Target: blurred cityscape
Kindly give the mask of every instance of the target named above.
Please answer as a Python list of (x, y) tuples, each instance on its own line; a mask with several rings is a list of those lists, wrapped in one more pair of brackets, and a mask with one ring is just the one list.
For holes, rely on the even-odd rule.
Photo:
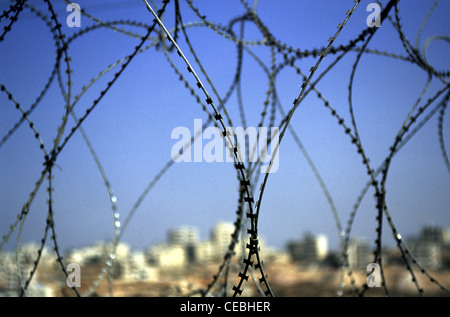
[[(212, 281), (229, 248), (231, 236), (235, 229), (233, 223), (219, 222), (211, 231), (210, 238), (204, 242), (199, 239), (199, 231), (196, 227), (185, 226), (169, 230), (166, 242), (153, 245), (145, 250), (133, 250), (126, 243), (118, 243), (113, 263), (108, 263), (108, 256), (111, 251), (111, 243), (99, 242), (93, 245), (65, 250), (63, 264), (76, 263), (80, 268), (80, 285), (77, 289), (79, 293), (91, 296), (183, 296), (200, 295), (199, 290), (204, 290)], [(366, 266), (373, 261), (373, 251), (369, 242), (362, 238), (353, 238), (348, 244), (348, 258), (353, 273), (343, 275), (341, 255), (338, 250), (329, 250), (327, 236), (307, 233), (300, 239), (288, 242), (284, 250), (278, 250), (267, 245), (264, 240), (260, 241), (261, 254), (270, 284), (276, 296), (355, 296), (354, 288), (361, 289), (367, 278)], [(32, 271), (38, 254), (39, 245), (31, 243), (22, 245), (18, 255), (14, 252), (0, 252), (0, 296), (20, 296), (21, 283), (25, 284), (33, 271), (33, 278), (26, 292), (26, 296), (76, 296), (75, 292), (67, 285), (66, 278), (54, 253), (47, 246), (41, 251), (38, 270)], [(423, 227), (416, 236), (407, 239), (408, 250), (425, 271), (409, 260), (409, 265), (414, 269), (415, 277), (426, 296), (450, 296), (443, 288), (450, 287), (450, 229), (433, 226)], [(418, 292), (412, 277), (406, 266), (398, 248), (383, 250), (383, 266), (386, 283), (392, 296), (418, 296)], [(229, 276), (237, 276), (242, 268), (242, 257), (238, 252), (246, 252), (245, 245), (239, 242), (234, 249), (236, 253), (231, 262)], [(256, 284), (249, 279), (244, 286), (243, 296), (259, 296)], [(366, 291), (365, 296), (384, 296), (383, 287), (373, 287)], [(227, 293), (213, 293), (217, 296), (230, 296), (233, 279), (228, 279)], [(434, 281), (438, 281), (444, 287), (439, 287)], [(339, 288), (343, 293), (337, 294)]]

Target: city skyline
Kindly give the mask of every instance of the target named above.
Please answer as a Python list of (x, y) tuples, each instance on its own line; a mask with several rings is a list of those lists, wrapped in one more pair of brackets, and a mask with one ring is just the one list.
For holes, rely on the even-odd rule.
[[(205, 232), (201, 230), (201, 228), (194, 225), (188, 225), (186, 224), (170, 228), (165, 232), (165, 236), (160, 239), (148, 244), (143, 244), (138, 246), (126, 241), (118, 241), (119, 244), (128, 246), (131, 250), (140, 251), (144, 251), (158, 245), (172, 244), (174, 245), (206, 242), (213, 239), (215, 229), (220, 225), (225, 225), (234, 230), (234, 224), (230, 222), (218, 221), (215, 225)], [(264, 245), (272, 249), (285, 252), (289, 251), (289, 244), (296, 242), (302, 241), (306, 238), (311, 237), (323, 237), (326, 242), (326, 249), (331, 252), (342, 252), (341, 246), (332, 244), (332, 239), (325, 233), (314, 233), (310, 231), (305, 231), (289, 240), (282, 246), (273, 245), (269, 239), (261, 235), (260, 239)], [(415, 242), (422, 235), (424, 231), (431, 230), (442, 230), (447, 233), (448, 238), (450, 243), (450, 226), (428, 225), (424, 225), (418, 231), (403, 237), (407, 245), (411, 242)], [(69, 245), (60, 251), (66, 253), (78, 249), (88, 247), (95, 245), (111, 245), (114, 241), (110, 239), (100, 239), (87, 244)], [(195, 235), (195, 239), (191, 240), (173, 239), (171, 237), (174, 232), (184, 231), (188, 230)], [(355, 240), (364, 241), (370, 248), (375, 247), (366, 236), (354, 235), (348, 241)], [(23, 241), (22, 246), (28, 246), (32, 245), (39, 246), (39, 241), (28, 240), (30, 241)], [(239, 243), (247, 243), (249, 238), (248, 234), (242, 241), (242, 236), (239, 234)], [(226, 236), (225, 241), (227, 239), (226, 248), (221, 251), (225, 252), (232, 238), (230, 232), (230, 236)], [(390, 249), (396, 249), (395, 245), (386, 244), (383, 248)], [(12, 249), (4, 248), (2, 251), (6, 252), (15, 251)], [(48, 242), (45, 246), (47, 249), (51, 249), (51, 246)]]
[[(148, 247), (142, 250), (134, 249), (124, 242), (119, 242), (112, 258), (108, 257), (111, 251), (111, 242), (101, 241), (85, 246), (65, 250), (62, 264), (67, 265), (68, 277), (66, 281), (50, 249), (46, 246), (41, 250), (39, 268), (34, 272), (35, 278), (24, 294), (24, 296), (70, 296), (71, 283), (75, 283), (78, 293), (82, 296), (107, 296), (118, 292), (124, 296), (136, 295), (155, 296), (194, 296), (204, 291), (213, 296), (221, 295), (214, 290), (205, 285), (206, 281), (216, 279), (216, 275), (212, 276), (228, 251), (229, 236), (234, 230), (233, 223), (219, 222), (212, 229), (208, 240), (201, 240), (198, 234), (198, 228), (190, 226), (177, 227), (168, 231), (166, 241)], [(305, 234), (302, 238), (291, 242), (286, 250), (273, 249), (264, 240), (260, 241), (262, 260), (269, 263), (266, 268), (272, 285), (276, 285), (276, 291), (288, 296), (292, 296), (292, 283), (299, 283), (299, 289), (306, 288), (300, 283), (307, 283), (309, 290), (312, 280), (321, 291), (315, 296), (347, 296), (352, 293), (351, 288), (363, 282), (369, 266), (373, 264), (373, 253), (366, 239), (356, 237), (350, 241), (347, 249), (348, 263), (352, 271), (350, 284), (342, 279), (343, 260), (340, 252), (328, 249), (328, 238), (324, 235)], [(439, 277), (439, 282), (446, 284), (450, 265), (450, 228), (436, 227), (423, 227), (416, 237), (410, 237), (408, 245), (415, 264), (434, 278)], [(20, 280), (17, 274), (19, 268), (23, 278), (27, 278), (32, 268), (35, 255), (40, 246), (35, 243), (22, 245), (20, 253), (0, 251), (0, 296), (20, 296)], [(394, 248), (384, 249), (383, 263), (390, 289), (405, 295), (414, 294), (413, 282), (402, 265), (401, 255)], [(234, 247), (235, 254), (230, 262), (232, 270), (238, 270), (245, 253), (245, 244), (239, 243)], [(172, 283), (178, 286), (167, 291), (163, 291), (160, 286)], [(246, 289), (246, 296), (254, 296), (257, 292), (251, 287)], [(323, 279), (320, 272), (333, 277), (333, 283), (329, 278)], [(309, 297), (315, 291), (310, 290), (303, 293)], [(427, 293), (433, 290), (428, 283), (426, 287)], [(426, 282), (421, 275), (421, 285)]]

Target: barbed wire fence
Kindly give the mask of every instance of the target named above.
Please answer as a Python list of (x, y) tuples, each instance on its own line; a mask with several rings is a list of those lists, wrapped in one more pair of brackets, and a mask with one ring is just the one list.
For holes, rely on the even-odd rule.
[[(376, 237), (373, 262), (379, 264), (381, 270), (382, 286), (386, 295), (390, 295), (383, 268), (382, 243), (383, 224), (386, 220), (402, 259), (404, 267), (409, 273), (419, 295), (425, 294), (414, 270), (415, 266), (437, 287), (448, 293), (448, 288), (436, 279), (415, 257), (402, 238), (391, 216), (386, 200), (389, 169), (393, 159), (407, 142), (433, 117), (438, 114), (438, 139), (445, 164), (450, 173), (450, 166), (443, 133), (446, 109), (450, 96), (449, 70), (438, 70), (427, 62), (427, 50), (431, 43), (438, 40), (449, 41), (448, 35), (439, 35), (427, 38), (419, 48), (421, 33), (440, 1), (435, 1), (421, 24), (414, 45), (408, 40), (402, 28), (398, 0), (376, 2), (382, 9), (379, 18), (381, 24), (391, 23), (397, 33), (406, 56), (367, 48), (379, 27), (368, 26), (346, 45), (335, 46), (335, 41), (364, 1), (356, 0), (347, 10), (335, 33), (330, 36), (326, 45), (320, 48), (294, 48), (275, 37), (258, 14), (258, 0), (251, 5), (245, 0), (240, 0), (244, 13), (231, 20), (227, 26), (215, 23), (202, 14), (202, 3), (186, 0), (187, 7), (198, 20), (194, 22), (182, 21), (186, 15), (181, 9), (179, 0), (158, 2), (142, 0), (142, 9), (148, 11), (149, 19), (144, 22), (127, 20), (103, 21), (80, 8), (81, 15), (93, 23), (67, 37), (62, 28), (66, 16), (56, 13), (53, 1), (43, 0), (47, 9), (37, 9), (35, 1), (17, 0), (5, 5), (0, 16), (0, 45), (21, 20), (22, 12), (27, 10), (44, 22), (53, 37), (56, 56), (51, 74), (37, 98), (29, 107), (20, 103), (21, 98), (8, 90), (8, 83), (0, 83), (1, 92), (8, 100), (3, 99), (1, 107), (15, 107), (22, 116), (1, 139), (0, 148), (7, 143), (22, 125), (27, 124), (32, 131), (36, 144), (42, 152), (43, 168), (28, 199), (7, 232), (1, 234), (0, 251), (17, 229), (16, 260), (21, 289), (20, 295), (25, 296), (38, 267), (44, 246), (50, 239), (63, 276), (69, 277), (57, 239), (53, 203), (54, 169), (61, 154), (77, 132), (81, 134), (99, 170), (109, 196), (113, 218), (113, 234), (112, 247), (105, 260), (100, 274), (86, 294), (81, 294), (75, 286), (71, 287), (77, 296), (91, 296), (101, 280), (108, 278), (112, 295), (111, 270), (116, 259), (117, 247), (129, 223), (148, 194), (175, 162), (170, 159), (144, 189), (125, 219), (121, 222), (116, 203), (117, 199), (103, 165), (83, 127), (84, 123), (138, 54), (151, 50), (162, 53), (180, 80), (172, 85), (183, 84), (209, 118), (202, 127), (213, 125), (220, 129), (225, 143), (232, 151), (236, 175), (239, 185), (235, 225), (228, 249), (207, 287), (192, 293), (208, 296), (227, 295), (231, 290), (232, 296), (241, 296), (247, 284), (253, 281), (262, 296), (275, 296), (260, 253), (260, 232), (258, 224), (266, 186), (272, 173), (265, 173), (262, 182), (258, 171), (262, 162), (245, 162), (241, 147), (228, 132), (227, 126), (234, 126), (230, 112), (226, 105), (233, 93), (237, 93), (240, 119), (245, 129), (248, 120), (241, 94), (246, 85), (242, 80), (243, 58), (244, 52), (251, 56), (267, 77), (268, 86), (258, 126), (280, 127), (280, 133), (275, 143), (272, 135), (267, 135), (267, 142), (274, 147), (268, 169), (272, 167), (274, 156), (281, 146), (287, 130), (306, 159), (328, 202), (340, 238), (340, 253), (343, 263), (337, 294), (342, 294), (346, 275), (350, 278), (355, 294), (363, 296), (369, 287), (367, 283), (358, 287), (348, 257), (348, 248), (354, 221), (362, 201), (370, 189), (375, 192), (376, 220)], [(363, 54), (373, 54), (412, 64), (428, 75), (428, 82), (402, 124), (382, 164), (377, 167), (373, 166), (358, 131), (353, 106), (354, 77)], [(315, 94), (328, 110), (361, 158), (369, 179), (357, 199), (346, 226), (343, 225), (332, 197), (318, 169), (306, 150), (290, 121), (295, 113), (308, 94)], [(107, 67), (82, 88), (78, 94), (74, 93), (70, 47), (74, 41), (97, 29), (109, 29), (137, 39), (138, 43), (130, 54)], [(207, 72), (188, 35), (189, 28), (208, 28), (234, 45), (237, 51), (236, 68), (233, 80), (226, 93), (221, 95)], [(45, 229), (32, 269), (28, 274), (22, 273), (19, 258), (21, 238), (25, 222), (40, 188), (46, 188), (48, 208)], [(344, 57), (351, 53), (356, 54), (347, 93), (351, 123), (346, 122), (344, 118), (318, 88), (318, 84)], [(64, 112), (52, 144), (46, 144), (31, 116), (56, 80), (64, 100)], [(293, 91), (292, 95), (298, 94), (286, 111), (280, 100), (276, 85), (277, 76), (287, 68), (292, 68), (302, 79), (299, 91)], [(114, 73), (112, 78), (93, 100), (83, 115), (77, 116), (75, 112), (77, 103), (101, 78), (110, 72)], [(246, 40), (244, 28), (251, 24), (261, 33), (261, 40)], [(423, 99), (433, 78), (441, 81), (441, 89), (427, 100)], [(295, 63), (306, 58), (315, 58), (308, 73), (303, 72)], [(254, 52), (253, 47), (263, 47), (269, 51), (270, 61), (261, 60)], [(230, 269), (232, 258), (241, 256), (242, 265), (236, 277)], [(173, 5), (175, 25), (170, 30), (164, 21), (170, 14)], [(242, 238), (246, 243), (245, 255), (240, 255), (236, 247)], [(321, 67), (323, 59), (335, 59), (329, 65)], [(186, 69), (179, 69), (176, 59), (185, 64)], [(190, 146), (200, 135), (194, 135), (186, 146)], [(234, 33), (235, 26), (239, 26), (239, 34)], [(188, 50), (193, 59), (186, 58)], [(70, 126), (69, 116), (75, 124)], [(282, 117), (277, 123), (277, 113)], [(131, 30), (142, 29), (143, 33)]]

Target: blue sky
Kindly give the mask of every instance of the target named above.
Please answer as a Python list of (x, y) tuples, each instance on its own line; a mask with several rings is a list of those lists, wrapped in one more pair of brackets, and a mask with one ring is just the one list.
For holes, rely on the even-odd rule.
[[(171, 148), (177, 141), (170, 138), (172, 130), (182, 126), (193, 132), (195, 119), (207, 120), (207, 115), (178, 78), (161, 49), (150, 48), (136, 56), (82, 125), (100, 160), (117, 198), (117, 210), (123, 222), (146, 187), (171, 158)], [(124, 231), (122, 240), (139, 249), (166, 239), (167, 229), (183, 225), (198, 226), (202, 239), (207, 239), (209, 231), (218, 221), (234, 222), (238, 196), (238, 182), (233, 163), (185, 163), (173, 164), (145, 197)], [(438, 113), (436, 113), (395, 156), (390, 168), (386, 185), (388, 207), (398, 231), (404, 236), (415, 234), (424, 225), (450, 226), (450, 175), (443, 158), (438, 135)], [(428, 77), (426, 71), (407, 61), (377, 54), (364, 54), (355, 73), (352, 97), (355, 117), (362, 144), (373, 168), (377, 168), (386, 157), (404, 120), (426, 85)], [(287, 241), (301, 238), (305, 232), (328, 234), (331, 248), (339, 245), (336, 223), (326, 198), (308, 163), (288, 130), (280, 146), (279, 170), (269, 176), (261, 207), (259, 231), (269, 245), (284, 247)], [(53, 172), (55, 226), (58, 242), (62, 248), (111, 239), (114, 231), (111, 203), (99, 170), (80, 132), (76, 132), (59, 155)], [(302, 102), (291, 120), (291, 124), (321, 175), (335, 203), (341, 223), (345, 228), (354, 204), (368, 179), (364, 165), (349, 137), (317, 96), (311, 92)], [(24, 109), (28, 109), (43, 89), (54, 67), (56, 50), (49, 28), (26, 7), (0, 46), (0, 81)], [(333, 1), (274, 1), (262, 0), (257, 2), (257, 14), (276, 39), (292, 47), (310, 51), (325, 46), (353, 4), (353, 0)], [(0, 146), (0, 232), (2, 236), (8, 232), (42, 172), (44, 159), (33, 132), (25, 122)], [(110, 65), (133, 52), (138, 39), (103, 28), (85, 34), (69, 44), (74, 94)], [(237, 64), (236, 44), (205, 27), (187, 27), (188, 35), (215, 88), (223, 99), (232, 82)], [(267, 75), (248, 52), (244, 52), (241, 85), (246, 123), (251, 126), (258, 126), (268, 86)], [(317, 88), (349, 126), (348, 84), (357, 53), (350, 52), (318, 83)], [(51, 146), (64, 112), (64, 101), (56, 79), (30, 117), (48, 150)], [(129, 20), (150, 24), (153, 18), (141, 1), (79, 1), (80, 6), (102, 21)], [(18, 237), (21, 243), (43, 239), (47, 207), (46, 181), (39, 190), (21, 231), (19, 225), (3, 248), (14, 248)], [(241, 1), (193, 1), (208, 21), (227, 26), (232, 19), (246, 13)], [(400, 1), (399, 8), (404, 34), (413, 45), (422, 22), (433, 1)], [(372, 188), (361, 202), (351, 234), (365, 237), (374, 245), (376, 208)], [(276, 78), (277, 95), (286, 113), (300, 92), (303, 80), (292, 67), (285, 67)], [(384, 21), (367, 47), (403, 56), (407, 55), (397, 32), (389, 21)], [(420, 35), (420, 46), (432, 35), (449, 35), (448, 16), (450, 2), (441, 0)], [(366, 28), (367, 1), (362, 1), (333, 46), (346, 45)], [(0, 134), (2, 139), (22, 116), (5, 94), (0, 93)], [(439, 40), (431, 43), (427, 52), (428, 62), (438, 70), (450, 70), (449, 42)], [(74, 112), (81, 117), (112, 78), (117, 68), (95, 82), (75, 105)], [(80, 29), (68, 27), (65, 22), (68, 14), (63, 1), (54, 1), (62, 31), (69, 37)], [(226, 105), (235, 126), (242, 126), (235, 90)], [(271, 58), (269, 46), (247, 46), (270, 68)], [(441, 80), (433, 78), (419, 106), (446, 86)], [(196, 83), (175, 51), (169, 55), (193, 88)], [(257, 41), (263, 38), (254, 23), (246, 22), (244, 39)], [(184, 1), (180, 1), (183, 23), (200, 21)], [(296, 64), (306, 75), (319, 57), (297, 59)], [(180, 32), (179, 45), (197, 72), (201, 73)], [(171, 1), (163, 19), (170, 30), (174, 25), (174, 5)], [(447, 152), (450, 147), (448, 110), (444, 117), (443, 135)], [(335, 60), (335, 55), (329, 54), (322, 62), (313, 80)], [(385, 224), (383, 236), (387, 244), (393, 244), (389, 227)], [(145, 28), (125, 25), (124, 29), (144, 35)], [(81, 29), (95, 23), (85, 16), (81, 16)], [(48, 12), (44, 1), (33, 1), (37, 9)], [(420, 118), (424, 118), (443, 97), (439, 97)], [(65, 136), (75, 124), (69, 116)], [(212, 88), (201, 74), (206, 90), (212, 93)], [(1, 10), (7, 8), (9, 1), (0, 0)], [(276, 53), (276, 63), (282, 62), (282, 54)], [(276, 124), (281, 121), (279, 110), (276, 114)], [(239, 23), (232, 30), (239, 35)]]

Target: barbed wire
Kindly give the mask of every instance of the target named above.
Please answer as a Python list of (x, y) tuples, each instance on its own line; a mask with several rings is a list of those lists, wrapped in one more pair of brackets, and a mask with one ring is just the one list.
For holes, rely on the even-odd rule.
[[(81, 8), (80, 14), (92, 21), (91, 25), (81, 28), (69, 37), (63, 31), (60, 19), (51, 0), (42, 0), (47, 7), (46, 11), (37, 9), (31, 1), (18, 0), (7, 6), (0, 15), (0, 26), (4, 26), (0, 38), (0, 46), (6, 37), (14, 35), (14, 27), (21, 22), (21, 13), (25, 8), (44, 22), (53, 38), (56, 55), (51, 74), (35, 100), (27, 110), (7, 87), (8, 83), (0, 83), (0, 91), (21, 115), (0, 141), (0, 149), (15, 135), (22, 124), (26, 121), (43, 153), (43, 168), (28, 199), (7, 232), (3, 234), (0, 244), (0, 251), (18, 227), (18, 233), (15, 253), (21, 296), (27, 296), (27, 290), (38, 268), (43, 250), (49, 234), (56, 258), (64, 277), (69, 278), (58, 243), (54, 218), (55, 212), (53, 201), (53, 171), (61, 154), (76, 132), (80, 132), (100, 173), (111, 204), (114, 237), (100, 273), (86, 294), (81, 294), (75, 286), (71, 287), (76, 296), (92, 296), (102, 280), (108, 278), (110, 296), (113, 296), (112, 269), (117, 257), (117, 248), (127, 226), (150, 191), (174, 163), (174, 159), (168, 161), (148, 184), (122, 222), (116, 205), (117, 197), (102, 162), (83, 127), (84, 123), (136, 56), (148, 50), (161, 51), (172, 69), (208, 118), (201, 128), (213, 125), (221, 131), (224, 143), (232, 153), (239, 188), (234, 228), (228, 248), (206, 288), (193, 291), (187, 295), (226, 296), (230, 290), (233, 296), (241, 296), (250, 277), (262, 296), (276, 296), (265, 269), (261, 253), (259, 222), (264, 193), (274, 160), (288, 129), (312, 171), (329, 205), (338, 233), (342, 266), (337, 293), (343, 295), (345, 275), (349, 276), (354, 293), (363, 296), (369, 287), (365, 282), (359, 290), (349, 261), (348, 250), (353, 224), (361, 202), (371, 187), (374, 191), (376, 215), (374, 263), (379, 264), (384, 295), (390, 295), (384, 271), (382, 248), (383, 223), (386, 219), (404, 264), (420, 296), (425, 295), (413, 267), (417, 266), (422, 274), (443, 291), (449, 292), (448, 288), (430, 273), (419, 261), (407, 246), (390, 214), (386, 198), (388, 192), (386, 186), (391, 163), (402, 147), (438, 112), (438, 139), (445, 166), (450, 170), (443, 129), (446, 109), (450, 96), (449, 70), (437, 69), (427, 62), (427, 49), (437, 40), (450, 42), (450, 37), (441, 34), (428, 37), (420, 47), (422, 32), (440, 1), (435, 1), (419, 27), (414, 45), (409, 42), (401, 25), (399, 0), (388, 0), (380, 15), (381, 24), (390, 22), (396, 31), (406, 55), (368, 47), (379, 28), (368, 26), (346, 45), (335, 46), (335, 42), (361, 4), (361, 0), (355, 0), (326, 45), (320, 48), (295, 48), (278, 39), (258, 14), (258, 0), (251, 5), (244, 0), (239, 0), (245, 13), (235, 16), (226, 26), (208, 19), (200, 7), (191, 0), (186, 0), (187, 7), (198, 20), (193, 22), (183, 21), (188, 14), (182, 10), (179, 0), (172, 1), (174, 27), (168, 30), (164, 17), (171, 17), (168, 8), (171, 0), (162, 0), (160, 10), (156, 2), (143, 0), (143, 6), (149, 11), (151, 23), (128, 20), (103, 21)], [(428, 81), (400, 127), (388, 154), (376, 170), (371, 164), (369, 156), (360, 136), (354, 112), (353, 97), (355, 75), (364, 54), (372, 54), (415, 65), (428, 75)], [(309, 93), (315, 93), (349, 138), (361, 158), (369, 179), (353, 207), (345, 229), (329, 189), (291, 122), (294, 115)], [(236, 93), (240, 123), (247, 129), (249, 120), (245, 112), (246, 108), (242, 93), (245, 88), (242, 76), (244, 65), (244, 52), (250, 56), (267, 76), (267, 87), (257, 127), (276, 127), (279, 120), (280, 134), (276, 140), (268, 133), (266, 143), (272, 146), (272, 156), (262, 182), (259, 182), (261, 161), (246, 163), (241, 149), (250, 147), (246, 139), (245, 146), (238, 144), (226, 127), (234, 127), (231, 112), (226, 105), (233, 93)], [(139, 40), (131, 53), (111, 64), (83, 86), (78, 94), (74, 94), (73, 64), (69, 52), (73, 42), (89, 33), (101, 29), (108, 29)], [(213, 31), (216, 36), (236, 46), (236, 64), (233, 78), (222, 98), (187, 32), (192, 28), (206, 28)], [(24, 224), (37, 193), (44, 183), (47, 178), (47, 215), (44, 233), (29, 275), (23, 276), (19, 256)], [(319, 83), (348, 53), (357, 53), (352, 65), (348, 88), (349, 125), (319, 89)], [(64, 100), (64, 115), (59, 123), (51, 149), (45, 142), (31, 116), (56, 80)], [(276, 81), (280, 73), (289, 67), (302, 78), (298, 94), (287, 112), (280, 101)], [(115, 71), (113, 77), (92, 101), (82, 116), (77, 116), (75, 108), (82, 96), (92, 89), (93, 85), (108, 73)], [(423, 104), (433, 78), (439, 80), (444, 86)], [(255, 26), (261, 37), (257, 41), (245, 38), (247, 24)], [(317, 59), (306, 75), (296, 63), (307, 58)], [(265, 62), (254, 52), (255, 48), (268, 49), (269, 61)], [(233, 275), (231, 261), (236, 255), (242, 262), (237, 274)], [(187, 70), (181, 70), (171, 56), (175, 51)], [(242, 254), (235, 249), (241, 240), (246, 242)], [(326, 66), (322, 66), (322, 62), (334, 54), (336, 58)], [(185, 146), (190, 147), (200, 135), (196, 133)], [(74, 119), (74, 125), (69, 129), (69, 115)], [(186, 45), (186, 50), (181, 48), (180, 42)]]

